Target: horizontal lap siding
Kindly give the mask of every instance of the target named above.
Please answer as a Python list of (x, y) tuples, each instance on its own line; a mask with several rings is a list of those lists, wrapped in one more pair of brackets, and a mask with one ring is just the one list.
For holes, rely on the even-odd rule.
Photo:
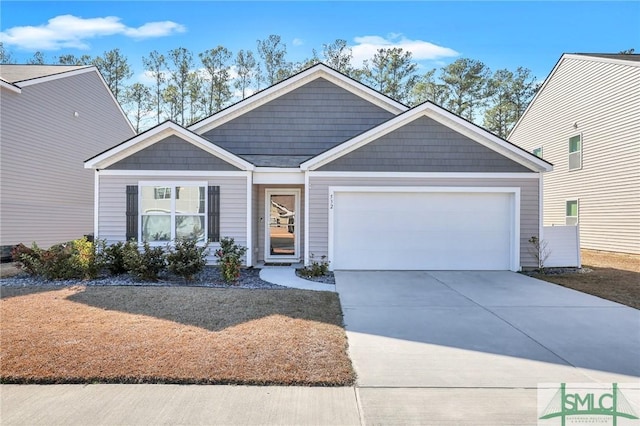
[[(150, 176), (104, 176), (100, 176), (100, 192), (98, 238), (107, 240), (108, 244), (126, 240), (126, 199), (125, 194), (127, 185), (138, 185), (138, 181), (206, 181), (211, 186), (220, 186), (221, 213), (220, 218), (220, 237), (234, 237), (236, 244), (247, 247), (247, 235), (246, 231), (247, 217), (247, 178), (243, 176), (233, 177), (191, 177), (173, 176), (169, 178), (161, 178)], [(215, 258), (212, 252), (220, 245), (212, 242), (210, 254), (208, 259), (209, 263), (215, 263)]]
[(528, 239), (532, 236), (538, 236), (539, 230), (538, 216), (539, 212), (538, 198), (539, 185), (537, 179), (495, 179), (421, 178), (389, 178), (325, 177), (315, 177), (311, 174), (309, 180), (309, 252), (317, 256), (328, 255), (328, 187), (333, 186), (397, 186), (403, 187), (446, 186), (469, 187), (521, 187), (520, 251), (521, 267), (535, 267), (537, 263), (529, 251)]
[[(580, 243), (583, 248), (634, 253), (640, 252), (640, 67), (575, 59), (565, 59), (548, 82), (510, 138), (515, 143), (530, 151), (542, 146), (544, 159), (554, 164), (554, 170), (544, 175), (544, 225), (565, 225), (565, 202), (570, 199), (579, 199)], [(583, 138), (582, 169), (568, 171), (568, 138), (581, 133)]]
[(34, 241), (44, 247), (93, 233), (94, 171), (83, 168), (84, 160), (134, 135), (133, 131), (97, 74), (94, 71), (24, 87), (19, 95), (2, 89), (0, 108), (0, 138), (1, 142), (0, 171), (0, 239), (3, 246), (22, 242), (29, 244)]

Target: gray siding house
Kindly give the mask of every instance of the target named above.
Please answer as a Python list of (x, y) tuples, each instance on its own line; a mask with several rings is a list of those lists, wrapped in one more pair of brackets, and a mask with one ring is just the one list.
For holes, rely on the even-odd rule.
[(554, 164), (554, 171), (544, 176), (544, 226), (579, 224), (581, 248), (640, 254), (640, 55), (598, 54), (565, 54), (560, 59), (509, 136), (510, 141)]
[(538, 265), (529, 252), (527, 240), (540, 232), (541, 174), (552, 169), (547, 162), (429, 102), (411, 109), (320, 63), (187, 128), (168, 121), (86, 160), (85, 167), (95, 170), (97, 189), (95, 234), (111, 243), (132, 238), (161, 245), (189, 235), (216, 245), (221, 237), (231, 237), (248, 249), (245, 260), (247, 266), (273, 262), (309, 262), (326, 258), (332, 269), (460, 269), (517, 270)]
[(95, 67), (22, 65), (3, 65), (0, 68), (0, 241), (6, 255), (10, 247), (18, 243), (29, 245), (34, 241), (43, 247), (77, 238), (94, 231), (94, 177), (92, 172), (83, 168), (83, 161), (89, 156), (135, 134), (131, 125)]

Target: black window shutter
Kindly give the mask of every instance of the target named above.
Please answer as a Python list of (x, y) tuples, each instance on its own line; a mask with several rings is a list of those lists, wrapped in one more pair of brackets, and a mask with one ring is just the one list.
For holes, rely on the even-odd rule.
[(126, 240), (128, 241), (132, 239), (137, 241), (138, 237), (138, 185), (131, 185), (126, 187)]
[(208, 186), (208, 240), (212, 242), (220, 242), (220, 186)]

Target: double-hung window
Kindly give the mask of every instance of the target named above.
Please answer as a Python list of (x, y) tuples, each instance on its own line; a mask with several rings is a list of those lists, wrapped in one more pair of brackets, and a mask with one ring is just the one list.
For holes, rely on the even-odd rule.
[(140, 240), (152, 243), (164, 243), (184, 238), (195, 238), (200, 242), (204, 242), (207, 234), (206, 226), (207, 208), (207, 183), (195, 182), (169, 184), (141, 183), (139, 192), (140, 196), (139, 223)]
[(582, 139), (581, 135), (577, 135), (569, 138), (569, 156), (568, 160), (569, 166), (569, 170), (574, 170), (582, 168)]
[(566, 225), (577, 225), (579, 221), (579, 205), (578, 200), (566, 200)]

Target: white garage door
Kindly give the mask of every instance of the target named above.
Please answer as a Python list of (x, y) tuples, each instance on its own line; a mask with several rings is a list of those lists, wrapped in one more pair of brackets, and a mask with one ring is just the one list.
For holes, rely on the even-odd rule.
[(514, 238), (514, 193), (504, 192), (351, 192), (335, 191), (333, 198), (333, 237), (330, 242), (332, 269), (393, 270), (510, 270)]

